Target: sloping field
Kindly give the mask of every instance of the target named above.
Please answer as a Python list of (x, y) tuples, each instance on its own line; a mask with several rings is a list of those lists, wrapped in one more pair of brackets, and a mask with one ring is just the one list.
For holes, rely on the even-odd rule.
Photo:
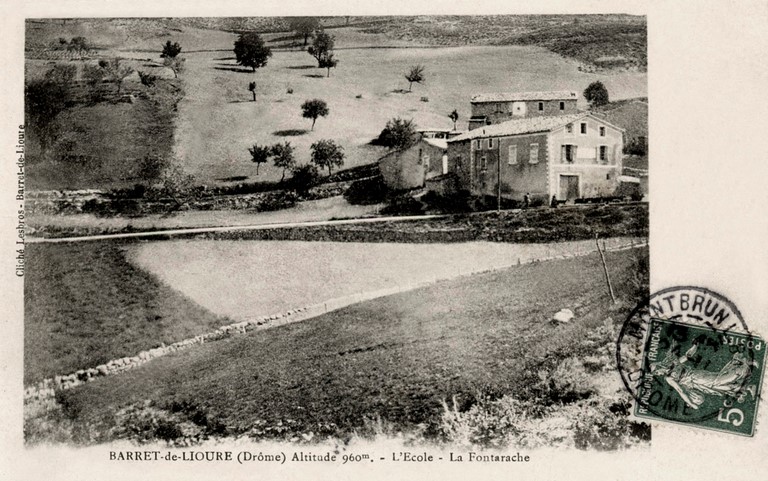
[(98, 365), (116, 358), (135, 354), (144, 349), (190, 337), (227, 323), (226, 319), (213, 314), (126, 261), (120, 244), (112, 242), (92, 242), (55, 245), (29, 245), (26, 249), (27, 260), (25, 280), (24, 313), (24, 382), (28, 384), (48, 377)]
[[(162, 409), (185, 410), (222, 433), (289, 438), (304, 433), (343, 435), (378, 417), (400, 429), (413, 429), (422, 422), (428, 432), (440, 416), (441, 401), (456, 396), (461, 404), (481, 396), (522, 393), (537, 370), (555, 365), (557, 360), (575, 354), (575, 344), (610, 315), (615, 320), (623, 319), (638, 292), (632, 281), (639, 259), (647, 255), (647, 249), (608, 253), (607, 259), (617, 295), (628, 302), (613, 308), (606, 292), (602, 269), (597, 255), (509, 268), (502, 271), (448, 281), (417, 290), (365, 302), (304, 322), (227, 339), (161, 358), (126, 373), (101, 379), (61, 394), (65, 414), (77, 422), (116, 422), (107, 414), (128, 405), (149, 400)], [(548, 321), (553, 313), (567, 306), (577, 315), (573, 323), (555, 328)]]
[[(647, 95), (646, 73), (590, 74), (578, 72), (577, 63), (538, 47), (370, 48), (346, 48), (340, 37), (337, 54), (340, 63), (327, 79), (325, 70), (317, 69), (314, 59), (305, 52), (275, 52), (267, 66), (253, 73), (236, 65), (230, 52), (202, 52), (187, 55), (187, 72), (183, 74), (186, 95), (179, 105), (175, 151), (191, 172), (206, 184), (234, 176), (247, 176), (251, 180), (278, 180), (282, 171), (269, 165), (261, 165), (259, 177), (247, 151), (251, 145), (290, 141), (296, 148), (296, 158), (300, 164), (309, 162), (311, 143), (324, 138), (334, 139), (344, 147), (346, 155), (345, 166), (360, 165), (378, 160), (384, 151), (367, 145), (393, 116), (413, 118), (419, 127), (453, 127), (447, 116), (455, 108), (460, 116), (458, 127), (464, 130), (470, 111), (469, 97), (480, 92), (532, 90), (574, 90), (581, 93), (591, 81), (600, 80), (608, 87), (612, 100)], [(331, 112), (328, 117), (318, 119), (314, 131), (310, 131), (311, 121), (301, 117), (300, 105), (307, 99), (325, 99)], [(414, 64), (424, 64), (427, 77), (425, 85), (414, 85), (412, 93), (402, 93), (409, 88), (403, 74)], [(250, 80), (257, 83), (257, 99), (254, 103), (247, 87)]]
[[(515, 244), (480, 242), (444, 244), (423, 244), (269, 241), (179, 240), (134, 245), (128, 258), (139, 267), (212, 312), (235, 319), (245, 319), (282, 312), (346, 296), (389, 288), (413, 286), (417, 284), (510, 266), (533, 259), (594, 250), (594, 241), (583, 241), (548, 244)], [(623, 239), (609, 239), (609, 245), (619, 243)]]

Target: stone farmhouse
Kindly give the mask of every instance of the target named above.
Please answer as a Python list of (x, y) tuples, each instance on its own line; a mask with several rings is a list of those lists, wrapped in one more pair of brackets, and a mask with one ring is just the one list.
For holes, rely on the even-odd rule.
[(543, 92), (492, 93), (475, 95), (471, 99), (471, 116), (469, 120), (469, 130), (503, 122), (517, 118), (522, 118), (544, 116), (565, 115), (577, 113), (577, 105), (578, 93), (570, 91), (549, 91)]
[(549, 201), (553, 196), (560, 201), (572, 201), (578, 198), (612, 197), (619, 185), (622, 167), (623, 130), (588, 112), (561, 115), (528, 115), (520, 118), (475, 128), (463, 134), (447, 140), (448, 171), (454, 174), (459, 188), (477, 196), (500, 196), (506, 199), (523, 200), (527, 193), (530, 200), (539, 199)]
[(403, 151), (392, 151), (379, 160), (379, 168), (385, 183), (391, 190), (405, 190), (423, 187), (428, 179), (448, 173), (447, 140), (462, 133), (448, 129), (423, 129), (418, 131), (419, 139), (414, 145)]
[(576, 106), (578, 95), (573, 91), (481, 94), (471, 98), (472, 113), (468, 131), (460, 132), (444, 129), (425, 129), (419, 131), (419, 140), (408, 149), (389, 153), (380, 159), (379, 166), (385, 183), (390, 189), (403, 190), (425, 187), (443, 195), (458, 191), (468, 191), (472, 196), (502, 198), (506, 200), (523, 201), (527, 194), (529, 200), (549, 203), (552, 198), (562, 202), (571, 202), (576, 199), (613, 197), (621, 193), (618, 186), (629, 179), (621, 174), (625, 131), (598, 115), (588, 112), (579, 112)]

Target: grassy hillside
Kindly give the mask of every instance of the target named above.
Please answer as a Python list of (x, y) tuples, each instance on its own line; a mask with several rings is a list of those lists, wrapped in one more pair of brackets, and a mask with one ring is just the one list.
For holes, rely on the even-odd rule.
[[(441, 402), (455, 397), (464, 410), (483, 396), (524, 395), (540, 370), (553, 368), (564, 358), (580, 354), (587, 344), (579, 343), (608, 316), (622, 320), (643, 288), (637, 283), (638, 265), (648, 250), (609, 253), (607, 259), (615, 289), (624, 303), (611, 307), (598, 255), (515, 267), (502, 271), (440, 283), (430, 287), (359, 304), (307, 321), (217, 342), (157, 360), (123, 374), (99, 380), (59, 395), (68, 419), (83, 428), (89, 422), (106, 430), (120, 418), (107, 415), (129, 405), (148, 406), (185, 416), (198, 425), (213, 427), (215, 432), (287, 439), (304, 434), (345, 436), (378, 419), (397, 430), (418, 430), (434, 436), (442, 414)], [(576, 316), (573, 323), (555, 328), (549, 321), (553, 313), (567, 306)], [(132, 430), (154, 429), (132, 417)]]
[(133, 355), (144, 349), (190, 337), (227, 323), (226, 319), (212, 314), (126, 261), (121, 245), (108, 242), (65, 244), (32, 244), (27, 247), (27, 266), (25, 280), (25, 363), (24, 382), (28, 384), (58, 374), (66, 374), (82, 368), (92, 367), (115, 358)]
[[(101, 164), (84, 168), (66, 163), (30, 170), (30, 185), (36, 188), (95, 188), (133, 184), (137, 180), (130, 175), (131, 159), (151, 147), (167, 154), (169, 129), (175, 130), (173, 153), (202, 184), (220, 184), (233, 177), (272, 181), (280, 178), (281, 170), (265, 164), (259, 177), (246, 149), (255, 143), (268, 144), (289, 140), (295, 147), (298, 163), (309, 161), (309, 146), (318, 139), (333, 138), (345, 148), (347, 167), (371, 163), (381, 157), (382, 149), (367, 145), (393, 116), (413, 118), (419, 127), (452, 127), (447, 115), (456, 108), (460, 116), (459, 127), (464, 128), (469, 114), (469, 98), (477, 92), (568, 89), (581, 92), (593, 80), (602, 80), (614, 99), (647, 96), (646, 74), (633, 72), (595, 74), (578, 70), (581, 63), (540, 48), (547, 42), (531, 41), (529, 46), (477, 46), (521, 43), (501, 36), (537, 32), (550, 27), (558, 32), (579, 30), (580, 25), (644, 25), (644, 19), (632, 17), (530, 17), (456, 17), (352, 18), (349, 25), (328, 30), (336, 37), (338, 65), (327, 79), (307, 52), (277, 48), (267, 66), (253, 73), (236, 65), (231, 51), (236, 35), (219, 29), (236, 30), (238, 19), (128, 19), (34, 20), (27, 21), (27, 78), (38, 76), (50, 67), (49, 60), (66, 61), (58, 40), (84, 36), (94, 45), (91, 58), (118, 56), (129, 59), (133, 67), (168, 77), (169, 70), (150, 66), (158, 62), (161, 46), (167, 41), (180, 42), (188, 70), (179, 76), (186, 97), (178, 104), (178, 114), (173, 124), (163, 121), (173, 108), (147, 111), (140, 104), (74, 108), (61, 116), (63, 130), (73, 139), (69, 146), (75, 155), (100, 155)], [(311, 121), (301, 118), (300, 103), (318, 97), (329, 103), (330, 116), (319, 119), (313, 132), (309, 131)], [(411, 93), (402, 92), (409, 87), (403, 75), (411, 65), (424, 64), (427, 78), (425, 85), (415, 85)], [(292, 41), (289, 33), (264, 34), (269, 46), (278, 47)], [(280, 29), (274, 19), (262, 25), (250, 20), (240, 26), (275, 32)], [(252, 81), (257, 82), (257, 100), (253, 103), (246, 86)], [(418, 48), (436, 43), (435, 39), (445, 40), (442, 45), (465, 45), (451, 48)], [(127, 80), (136, 87), (139, 78), (135, 74)], [(322, 20), (330, 26), (340, 24), (331, 18)], [(30, 164), (35, 160), (32, 148)]]
[[(305, 52), (276, 52), (268, 65), (254, 74), (237, 67), (229, 54), (203, 53), (188, 56), (188, 72), (184, 75), (186, 96), (179, 106), (176, 154), (203, 182), (216, 182), (231, 176), (245, 176), (251, 179), (277, 180), (281, 170), (265, 164), (258, 178), (247, 149), (255, 143), (266, 144), (288, 141), (295, 146), (298, 163), (308, 163), (311, 143), (324, 138), (334, 139), (344, 147), (346, 155), (345, 167), (375, 162), (384, 152), (369, 145), (389, 119), (397, 116), (413, 119), (419, 127), (451, 128), (452, 124), (447, 115), (455, 109), (460, 113), (459, 128), (465, 128), (470, 112), (469, 98), (478, 92), (567, 89), (582, 91), (592, 80), (601, 79), (616, 99), (646, 94), (645, 74), (596, 75), (579, 72), (573, 63), (543, 49), (532, 47), (457, 47), (438, 49), (340, 49), (337, 54), (341, 64), (325, 79), (325, 71), (315, 68), (314, 59)], [(314, 131), (310, 131), (311, 122), (301, 117), (300, 103), (313, 98), (325, 99), (330, 109), (329, 117), (318, 119)], [(415, 85), (410, 93), (404, 75), (408, 67), (418, 63), (425, 65), (427, 80), (424, 85)], [(247, 88), (249, 81), (257, 82), (257, 100), (253, 103)]]
[(395, 38), (436, 45), (532, 45), (544, 47), (566, 57), (573, 58), (598, 68), (624, 68), (645, 70), (647, 63), (647, 34), (645, 17), (625, 15), (498, 15), (494, 16), (435, 16), (390, 18), (362, 30), (371, 33), (381, 33)]

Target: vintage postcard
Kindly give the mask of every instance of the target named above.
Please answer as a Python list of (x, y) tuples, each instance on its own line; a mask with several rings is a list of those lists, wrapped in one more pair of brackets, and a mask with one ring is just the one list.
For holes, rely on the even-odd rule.
[(501, 2), (480, 6), (435, 3), (361, 7), (342, 2), (182, 4), (6, 3), (2, 132), (4, 321), (2, 479), (383, 479), (418, 477), (440, 479), (762, 479), (767, 462), (763, 393), (768, 275), (764, 187), (766, 47), (766, 2), (614, 2), (604, 4), (551, 2), (532, 7)]

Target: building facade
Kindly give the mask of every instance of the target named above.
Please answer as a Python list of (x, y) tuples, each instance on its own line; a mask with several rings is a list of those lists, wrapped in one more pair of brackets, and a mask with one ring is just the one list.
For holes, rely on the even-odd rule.
[(423, 137), (411, 147), (403, 151), (392, 151), (379, 160), (379, 168), (385, 183), (391, 190), (404, 190), (424, 187), (426, 179), (448, 173), (447, 142), (445, 138), (435, 138)]
[(567, 115), (525, 117), (475, 129), (448, 141), (448, 170), (456, 175), (459, 188), (478, 196), (501, 196), (506, 199), (523, 200), (527, 194), (531, 200), (538, 198), (548, 201), (553, 196), (561, 201), (572, 201), (579, 198), (613, 197), (619, 183), (622, 167), (623, 130), (589, 113), (576, 113)]
[(517, 118), (523, 118), (545, 116), (567, 115), (577, 113), (577, 105), (578, 93), (570, 91), (553, 91), (549, 92), (533, 92), (499, 93), (474, 95), (471, 100), (471, 116), (469, 122), (469, 131), (480, 127), (496, 124)]

